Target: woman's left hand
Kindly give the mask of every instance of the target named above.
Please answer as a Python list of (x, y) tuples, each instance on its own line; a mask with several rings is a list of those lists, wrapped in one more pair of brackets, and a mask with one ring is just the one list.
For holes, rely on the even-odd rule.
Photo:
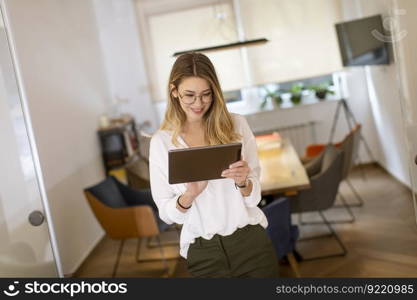
[(244, 185), (249, 174), (251, 170), (247, 162), (242, 159), (234, 163), (229, 166), (229, 169), (224, 170), (221, 175), (223, 177), (234, 179), (235, 183), (239, 185)]

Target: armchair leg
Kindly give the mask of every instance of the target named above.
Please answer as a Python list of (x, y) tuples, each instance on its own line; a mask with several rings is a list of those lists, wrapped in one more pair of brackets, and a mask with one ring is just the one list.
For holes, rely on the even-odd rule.
[(136, 261), (137, 263), (144, 262), (163, 261), (166, 273), (168, 273), (169, 269), (167, 262), (167, 260), (175, 260), (179, 259), (177, 257), (171, 258), (166, 258), (164, 252), (162, 244), (160, 240), (159, 236), (156, 236), (157, 241), (159, 245), (160, 255), (161, 253), (161, 258), (157, 258), (141, 259), (140, 256), (140, 252), (141, 238), (138, 238), (138, 240), (136, 252), (136, 257), (135, 255)]
[[(304, 258), (303, 256), (303, 261), (309, 261), (313, 260), (329, 258), (333, 257), (344, 256), (347, 254), (347, 250), (343, 243), (337, 234), (334, 230), (330, 223), (325, 216), (322, 211), (319, 211), (319, 213), (325, 225), (326, 225), (330, 232), (330, 236), (333, 236), (336, 240), (342, 250), (341, 252), (329, 255), (310, 257), (312, 258)], [(309, 238), (310, 239), (321, 237), (323, 237), (323, 235), (319, 235), (321, 236), (317, 236)], [(299, 241), (304, 241), (308, 239), (304, 238), (305, 239), (299, 239)]]
[[(168, 228), (167, 231), (176, 231), (178, 235), (179, 240), (180, 238), (180, 229), (177, 227), (179, 226), (178, 224), (174, 224), (174, 225)], [(159, 247), (159, 244), (153, 244), (152, 241), (152, 237), (149, 237), (147, 241), (147, 247), (150, 248), (154, 248)], [(162, 246), (177, 246), (179, 245), (179, 241), (177, 242), (168, 242), (162, 243)]]
[(350, 180), (347, 179), (346, 181), (348, 184), (350, 188), (354, 194), (358, 201), (358, 203), (356, 204), (352, 204), (349, 206), (363, 206), (364, 204), (364, 202), (362, 198), (353, 185), (350, 181)]
[[(360, 207), (364, 205), (364, 201), (363, 199), (353, 185), (350, 181), (351, 180), (346, 179), (346, 182), (353, 193), (358, 202), (354, 203), (350, 203), (348, 204), (346, 203), (347, 206), (352, 207)], [(342, 204), (344, 205), (336, 205), (333, 207), (343, 207), (346, 205)]]
[(350, 219), (344, 220), (340, 220), (328, 221), (333, 224), (336, 223), (354, 223), (356, 219), (351, 209), (344, 196), (340, 193), (339, 193), (342, 203), (342, 205), (346, 210), (350, 216)]
[(175, 227), (174, 225), (176, 232), (177, 230), (178, 237), (180, 240), (181, 231), (181, 227), (180, 226), (176, 224)]
[(359, 155), (357, 157), (357, 164), (359, 167), (361, 174), (362, 179), (363, 181), (367, 181), (367, 179), (368, 179), (363, 165)]
[(164, 252), (159, 236), (156, 236), (159, 246), (161, 256), (163, 259), (164, 266), (167, 274), (168, 274), (169, 270), (169, 268), (165, 257)]
[[(338, 208), (340, 207), (345, 209), (348, 213), (350, 217), (349, 219), (343, 220), (328, 220), (329, 223), (334, 224), (339, 224), (354, 223), (355, 221), (356, 220), (354, 215), (344, 196), (340, 193), (337, 195), (339, 195), (342, 202), (342, 205), (336, 205), (332, 207)], [(320, 221), (314, 221), (304, 222), (300, 216), (299, 218), (301, 226), (302, 225), (309, 225), (320, 224), (324, 224), (324, 222)]]
[[(308, 241), (322, 238), (326, 237), (330, 237), (334, 236), (330, 233), (326, 233), (328, 234), (322, 234), (309, 237), (299, 238), (298, 241)], [(318, 222), (316, 223), (311, 223), (311, 225), (315, 225), (322, 224), (324, 223), (320, 223)]]
[[(159, 243), (153, 244), (152, 243), (152, 237), (151, 237), (147, 239), (147, 248), (155, 248), (159, 247)], [(178, 246), (179, 244), (179, 242), (165, 242), (160, 244), (165, 247), (166, 246)]]
[(112, 277), (114, 278), (116, 275), (118, 267), (120, 260), (121, 255), (123, 250), (125, 240), (121, 240), (118, 251), (115, 264), (113, 268)]

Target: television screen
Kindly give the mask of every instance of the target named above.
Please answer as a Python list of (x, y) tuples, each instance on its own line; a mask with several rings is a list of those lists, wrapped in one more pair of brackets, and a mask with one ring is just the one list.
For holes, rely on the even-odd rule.
[(384, 29), (381, 15), (373, 16), (336, 24), (336, 30), (343, 63), (344, 66), (353, 66), (374, 65), (389, 64), (389, 58), (387, 42), (383, 41), (387, 36)]
[(124, 145), (123, 138), (124, 138), (122, 134), (115, 132), (116, 133), (109, 132), (111, 133), (102, 133), (100, 136), (102, 147), (103, 156), (106, 166), (120, 165), (124, 163), (125, 155)]

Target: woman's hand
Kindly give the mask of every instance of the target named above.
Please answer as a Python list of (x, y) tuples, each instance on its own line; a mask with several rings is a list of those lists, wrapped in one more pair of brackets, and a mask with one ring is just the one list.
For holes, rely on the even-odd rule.
[(186, 183), (186, 190), (184, 194), (179, 197), (178, 201), (182, 206), (184, 206), (182, 207), (177, 204), (177, 209), (178, 209), (183, 212), (187, 212), (187, 209), (183, 208), (184, 207), (190, 207), (198, 195), (207, 187), (208, 181), (206, 180), (207, 181), (202, 181), (192, 182)]
[(207, 180), (205, 181), (190, 182), (186, 184), (187, 190), (186, 189), (186, 194), (191, 197), (196, 198), (207, 186), (208, 182)]
[(248, 176), (251, 171), (250, 167), (249, 167), (247, 162), (242, 159), (234, 163), (229, 166), (229, 169), (224, 170), (221, 175), (223, 177), (230, 178), (234, 180), (237, 185), (244, 185)]

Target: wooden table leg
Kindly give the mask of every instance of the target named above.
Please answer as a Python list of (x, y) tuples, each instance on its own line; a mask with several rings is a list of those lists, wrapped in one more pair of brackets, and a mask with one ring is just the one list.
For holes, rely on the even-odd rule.
[(297, 279), (301, 277), (299, 271), (298, 267), (298, 263), (294, 256), (295, 255), (291, 252), (290, 252), (286, 254), (291, 267)]

